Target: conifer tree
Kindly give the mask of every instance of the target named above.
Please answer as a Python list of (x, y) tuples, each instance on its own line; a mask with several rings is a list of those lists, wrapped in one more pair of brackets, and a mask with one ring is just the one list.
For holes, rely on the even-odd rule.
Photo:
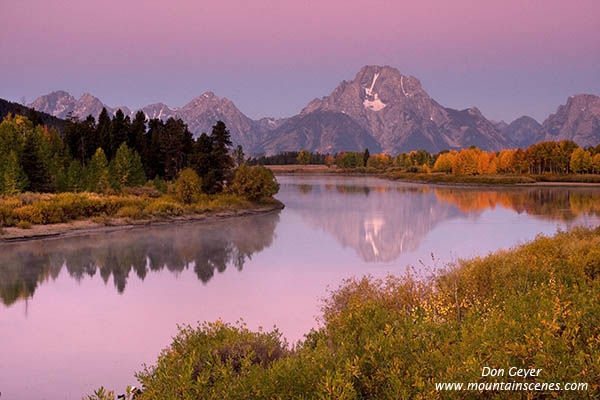
[(129, 148), (136, 151), (141, 155), (145, 153), (146, 147), (145, 139), (146, 135), (146, 117), (143, 111), (139, 110), (136, 114), (130, 128), (128, 137), (127, 144)]
[(84, 180), (84, 169), (81, 164), (77, 161), (71, 161), (67, 170), (66, 181), (67, 190), (73, 192), (80, 192), (85, 190), (86, 186)]
[(127, 186), (143, 186), (146, 182), (146, 178), (140, 154), (136, 151), (132, 151), (132, 158), (130, 166), (130, 171), (128, 177)]
[(109, 187), (110, 180), (109, 179), (108, 162), (105, 154), (102, 148), (98, 148), (91, 160), (88, 166), (86, 175), (87, 177), (87, 189), (90, 191), (102, 193), (106, 191)]
[(215, 175), (213, 170), (212, 153), (212, 140), (206, 133), (202, 133), (194, 143), (192, 153), (190, 157), (190, 165), (201, 178), (202, 184), (202, 190), (205, 192), (210, 192), (215, 185)]
[[(98, 122), (96, 130), (96, 136), (98, 140), (98, 144), (104, 151), (106, 153), (110, 150), (111, 130), (111, 119), (107, 112), (106, 108), (103, 108), (98, 118)], [(96, 149), (93, 150), (95, 153)]]
[(129, 117), (126, 117), (120, 108), (115, 114), (111, 124), (110, 150), (107, 154), (107, 158), (111, 159), (114, 157), (120, 145), (128, 140), (130, 124)]
[(146, 175), (153, 179), (157, 176), (164, 177), (164, 161), (163, 146), (161, 146), (161, 141), (164, 131), (164, 123), (158, 119), (151, 119), (148, 124), (149, 126), (147, 137), (149, 138), (148, 143), (148, 147), (145, 167)]
[(10, 151), (0, 162), (0, 192), (4, 194), (11, 195), (17, 194), (27, 187), (27, 177), (20, 165), (16, 151)]
[(233, 176), (234, 159), (229, 154), (232, 143), (230, 139), (230, 133), (222, 121), (219, 121), (213, 126), (211, 135), (212, 147), (211, 158), (212, 158), (215, 183), (214, 187), (211, 188), (211, 192), (218, 192), (222, 190), (224, 183), (231, 180)]
[(28, 184), (27, 189), (36, 192), (45, 192), (50, 191), (51, 185), (50, 186), (49, 166), (45, 159), (44, 148), (44, 139), (36, 128), (36, 131), (30, 132), (26, 135), (23, 153), (21, 159), (21, 166), (28, 179)]
[(100, 141), (96, 133), (97, 130), (95, 118), (90, 114), (80, 125), (81, 135), (81, 155), (80, 159), (82, 163), (87, 163), (94, 153), (97, 148), (101, 146)]
[(110, 163), (110, 171), (111, 181), (115, 182), (117, 187), (121, 187), (126, 185), (128, 179), (128, 175), (130, 171), (131, 163), (131, 156), (130, 151), (126, 143), (124, 141), (119, 147), (114, 157)]

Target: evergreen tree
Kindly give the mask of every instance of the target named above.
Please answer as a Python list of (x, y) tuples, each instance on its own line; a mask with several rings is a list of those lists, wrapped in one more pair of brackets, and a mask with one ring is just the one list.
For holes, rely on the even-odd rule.
[(160, 142), (162, 154), (164, 158), (163, 164), (164, 166), (164, 177), (168, 179), (173, 179), (177, 177), (179, 173), (187, 164), (187, 160), (193, 145), (193, 139), (192, 135), (189, 131), (186, 124), (180, 119), (169, 118), (164, 126), (164, 131)]
[(80, 159), (82, 163), (86, 163), (93, 155), (96, 149), (102, 146), (96, 132), (97, 131), (96, 122), (93, 116), (89, 115), (80, 125), (81, 135), (81, 155), (76, 159)]
[(215, 175), (213, 170), (212, 151), (212, 140), (206, 133), (202, 133), (193, 146), (193, 150), (190, 159), (190, 165), (201, 178), (203, 192), (209, 192), (215, 185)]
[(143, 111), (139, 110), (136, 114), (130, 128), (128, 137), (127, 144), (129, 148), (136, 151), (141, 155), (145, 154), (146, 148), (146, 117)]
[(161, 141), (164, 131), (164, 123), (158, 119), (153, 119), (148, 122), (149, 127), (147, 137), (149, 138), (148, 143), (146, 162), (144, 166), (147, 176), (153, 179), (157, 176), (164, 177), (164, 161), (163, 146), (161, 146)]
[(225, 125), (222, 121), (219, 121), (213, 126), (211, 135), (212, 147), (211, 158), (212, 158), (215, 183), (214, 187), (209, 191), (214, 192), (222, 191), (224, 183), (231, 180), (233, 176), (234, 161), (229, 152), (232, 145), (230, 138), (230, 134)]
[(64, 130), (64, 141), (73, 157), (77, 159), (82, 160), (81, 149), (81, 135), (79, 123), (78, 119), (74, 117), (69, 113), (66, 124)]
[(26, 137), (23, 152), (21, 159), (21, 166), (28, 179), (28, 184), (27, 189), (34, 192), (46, 192), (51, 190), (49, 171), (49, 165), (45, 162), (44, 157), (43, 144), (44, 138), (41, 136), (39, 131), (28, 132)]
[(66, 170), (70, 161), (63, 142), (61, 139), (60, 135), (56, 129), (51, 129), (48, 133), (47, 145), (48, 151), (48, 168), (53, 190), (61, 192), (67, 190)]
[(131, 158), (130, 150), (124, 141), (119, 147), (114, 157), (110, 163), (110, 168), (109, 168), (111, 180), (116, 183), (116, 187), (121, 188), (119, 187), (125, 186), (127, 182), (128, 176), (130, 170)]
[(132, 151), (132, 158), (129, 175), (128, 176), (127, 186), (143, 186), (146, 182), (146, 178), (140, 154), (136, 151)]
[(370, 153), (368, 148), (366, 148), (363, 155), (363, 167), (366, 167), (369, 159), (370, 157)]
[(0, 192), (4, 194), (11, 195), (17, 194), (28, 186), (27, 177), (19, 163), (18, 157), (15, 151), (10, 151), (0, 162)]
[[(96, 130), (96, 135), (98, 142), (98, 147), (101, 147), (106, 154), (110, 149), (111, 139), (112, 133), (111, 135), (112, 126), (111, 119), (106, 109), (107, 108), (103, 108), (98, 118), (98, 122)], [(95, 153), (96, 149), (93, 150)]]
[(86, 189), (84, 175), (84, 169), (81, 164), (77, 161), (71, 161), (68, 167), (66, 177), (66, 182), (67, 190), (73, 192), (80, 192)]
[(106, 191), (109, 187), (110, 180), (108, 168), (108, 162), (105, 154), (102, 148), (98, 148), (88, 165), (86, 176), (87, 176), (87, 188), (89, 191), (102, 193)]
[(130, 126), (129, 117), (126, 117), (120, 108), (115, 114), (111, 124), (110, 152), (106, 154), (109, 159), (111, 159), (114, 157), (120, 145), (128, 140)]

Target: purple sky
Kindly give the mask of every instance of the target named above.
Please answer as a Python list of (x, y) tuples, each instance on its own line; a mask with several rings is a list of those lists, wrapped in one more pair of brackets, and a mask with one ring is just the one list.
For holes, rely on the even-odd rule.
[(88, 91), (109, 105), (137, 107), (160, 101), (172, 106), (181, 106), (205, 91), (211, 90), (221, 97), (228, 97), (249, 117), (288, 116), (296, 113), (312, 99), (326, 95), (343, 79), (350, 80), (364, 64), (392, 65), (405, 74), (417, 77), (431, 96), (446, 107), (463, 108), (475, 105), (489, 118), (509, 121), (525, 113), (541, 121), (570, 95), (578, 93), (600, 94), (600, 1), (513, 0), (497, 1), (463, 0), (442, 1), (354, 0), (287, 1), (275, 0), (163, 1), (145, 0), (51, 0), (3, 1), (0, 9), (0, 97), (19, 102), (24, 96), (28, 102), (53, 90), (64, 89), (77, 97)]

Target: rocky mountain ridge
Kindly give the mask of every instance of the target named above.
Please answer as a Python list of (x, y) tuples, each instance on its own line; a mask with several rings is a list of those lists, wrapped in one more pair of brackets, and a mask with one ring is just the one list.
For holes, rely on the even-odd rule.
[[(392, 66), (364, 66), (351, 81), (343, 81), (327, 96), (310, 101), (298, 115), (283, 119), (265, 118), (254, 120), (248, 117), (227, 98), (220, 98), (210, 91), (193, 99), (182, 107), (171, 107), (162, 103), (151, 104), (142, 108), (147, 118), (167, 119), (171, 117), (181, 118), (195, 135), (209, 131), (216, 120), (223, 120), (231, 131), (233, 143), (242, 145), (248, 154), (262, 153), (273, 154), (281, 151), (305, 149), (312, 151), (336, 153), (341, 151), (362, 150), (367, 147), (373, 152), (383, 151), (394, 154), (407, 151), (423, 149), (433, 152), (476, 146), (482, 149), (496, 151), (504, 148), (525, 147), (543, 140), (573, 140), (582, 146), (600, 144), (600, 97), (588, 94), (574, 95), (541, 125), (531, 117), (523, 116), (510, 123), (490, 121), (475, 107), (460, 110), (444, 107), (428, 95), (417, 78), (405, 75)], [(70, 115), (82, 119), (91, 114), (97, 118), (104, 106), (112, 115), (119, 109), (131, 117), (137, 112), (126, 107), (109, 107), (87, 92), (77, 99), (65, 91), (56, 91), (35, 100), (30, 107), (60, 118), (65, 118)]]

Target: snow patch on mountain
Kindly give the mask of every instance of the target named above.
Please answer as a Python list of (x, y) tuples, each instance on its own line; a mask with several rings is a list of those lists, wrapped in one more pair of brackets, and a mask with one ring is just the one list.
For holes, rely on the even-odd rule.
[(367, 97), (363, 102), (364, 107), (374, 111), (378, 111), (386, 107), (386, 104), (382, 102), (379, 98), (377, 93), (373, 93), (374, 86), (380, 74), (375, 72), (373, 78), (370, 88), (365, 88), (365, 93)]

